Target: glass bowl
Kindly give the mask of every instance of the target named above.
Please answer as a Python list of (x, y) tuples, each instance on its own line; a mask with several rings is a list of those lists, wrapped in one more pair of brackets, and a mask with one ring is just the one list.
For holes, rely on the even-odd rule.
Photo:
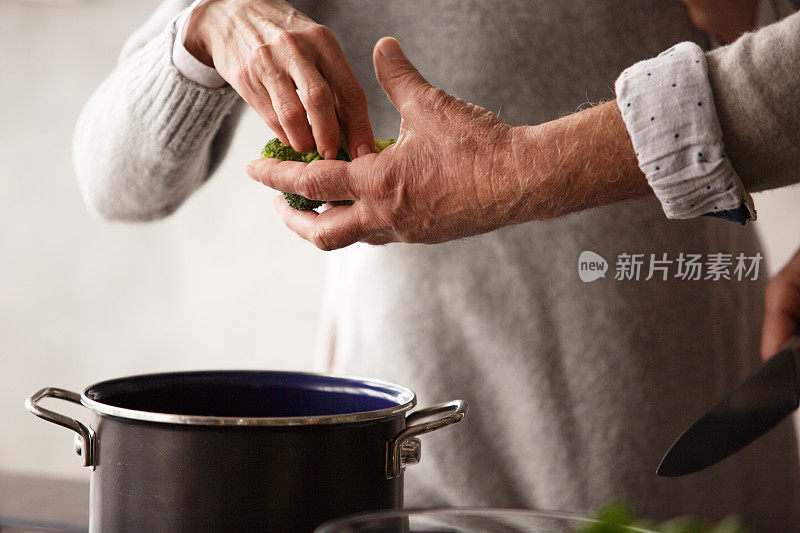
[(516, 509), (479, 508), (439, 508), (435, 509), (414, 509), (366, 513), (345, 517), (328, 522), (318, 527), (314, 533), (513, 533), (519, 532), (532, 533), (654, 533), (651, 531), (634, 527), (605, 524), (593, 519), (567, 513)]

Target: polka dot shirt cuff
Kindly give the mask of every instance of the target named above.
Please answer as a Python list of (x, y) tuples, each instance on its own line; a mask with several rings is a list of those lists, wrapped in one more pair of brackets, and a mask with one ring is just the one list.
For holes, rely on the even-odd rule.
[(715, 216), (743, 224), (748, 220), (755, 220), (756, 214), (750, 197), (723, 151), (722, 133), (716, 114), (703, 51), (697, 44), (687, 42), (678, 44), (656, 57), (636, 64), (625, 70), (616, 81), (617, 102), (633, 144), (639, 164), (668, 218), (685, 219), (704, 215)]

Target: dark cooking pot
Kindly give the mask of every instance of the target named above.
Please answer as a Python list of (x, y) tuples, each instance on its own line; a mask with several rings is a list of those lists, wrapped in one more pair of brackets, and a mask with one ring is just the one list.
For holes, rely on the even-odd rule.
[[(319, 524), (336, 517), (359, 512), (402, 507), (403, 467), (420, 461), (420, 442), (415, 436), (456, 423), (466, 415), (468, 403), (458, 400), (405, 414), (416, 405), (416, 395), (405, 387), (370, 379), (337, 377), (318, 374), (259, 371), (202, 371), (145, 375), (105, 381), (88, 387), (80, 394), (54, 388), (43, 388), (26, 401), (26, 408), (36, 416), (76, 431), (76, 451), (83, 456), (84, 466), (91, 467), (90, 531), (309, 531)], [(90, 426), (37, 405), (47, 396), (85, 405), (91, 412)]]

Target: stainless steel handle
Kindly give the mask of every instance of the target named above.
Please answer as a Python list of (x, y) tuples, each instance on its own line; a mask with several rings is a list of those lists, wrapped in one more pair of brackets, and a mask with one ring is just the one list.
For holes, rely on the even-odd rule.
[(40, 390), (25, 400), (25, 406), (28, 411), (38, 417), (76, 432), (76, 452), (83, 457), (83, 466), (94, 468), (95, 435), (93, 430), (89, 428), (82, 423), (74, 419), (39, 406), (37, 402), (49, 397), (68, 401), (81, 405), (81, 395), (62, 389), (48, 387)]
[[(419, 463), (421, 454), (420, 441), (414, 437), (460, 422), (466, 415), (469, 408), (468, 403), (463, 400), (455, 400), (450, 402), (438, 404), (413, 412), (406, 417), (407, 427), (396, 436), (393, 440), (389, 442), (387, 462), (387, 478), (393, 478), (399, 476), (406, 465)], [(426, 422), (420, 422), (421, 420), (444, 413), (448, 415)]]

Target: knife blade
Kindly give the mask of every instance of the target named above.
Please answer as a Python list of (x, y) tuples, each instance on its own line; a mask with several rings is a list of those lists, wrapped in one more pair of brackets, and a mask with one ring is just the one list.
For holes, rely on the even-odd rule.
[(700, 471), (726, 458), (748, 445), (768, 431), (797, 409), (800, 402), (800, 337), (794, 336), (784, 345), (779, 352), (762, 365), (759, 369), (692, 425), (674, 442), (661, 461), (657, 471), (658, 476), (675, 477)]

